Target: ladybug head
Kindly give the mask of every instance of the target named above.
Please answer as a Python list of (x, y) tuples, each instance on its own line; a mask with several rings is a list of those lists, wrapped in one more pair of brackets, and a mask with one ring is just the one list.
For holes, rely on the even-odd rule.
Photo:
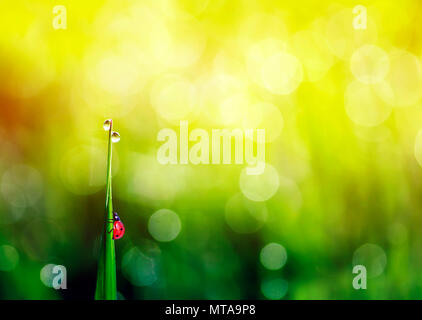
[(117, 212), (115, 212), (113, 213), (114, 217), (115, 222), (116, 221), (120, 221), (120, 217), (119, 217)]

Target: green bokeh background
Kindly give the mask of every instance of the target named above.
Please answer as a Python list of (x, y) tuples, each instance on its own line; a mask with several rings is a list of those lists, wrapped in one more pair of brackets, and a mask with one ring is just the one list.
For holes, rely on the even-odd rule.
[[(422, 54), (421, 5), (419, 1), (360, 1), (367, 9), (367, 31), (353, 30), (353, 1), (169, 1), (62, 1), (67, 10), (67, 30), (55, 30), (52, 26), (54, 1), (1, 1), (0, 6), (0, 299), (94, 299), (97, 257), (104, 212), (107, 139), (101, 123), (111, 117), (122, 140), (113, 146), (113, 204), (126, 226), (126, 235), (116, 243), (118, 297), (124, 299), (416, 299), (422, 298), (422, 143), (418, 134), (422, 126)], [(189, 128), (242, 128), (252, 123), (273, 138), (266, 145), (267, 179), (278, 181), (276, 192), (263, 202), (248, 200), (239, 181), (244, 165), (160, 165), (156, 159), (158, 131), (163, 128), (178, 130), (179, 120), (189, 120)], [(379, 78), (390, 86), (395, 97), (388, 101), (357, 94), (356, 116), (347, 111), (344, 94), (357, 77), (350, 66), (353, 53), (367, 43), (379, 47), (388, 55), (389, 69)], [(287, 94), (275, 93), (271, 86), (278, 79), (272, 74), (257, 75), (248, 63), (253, 46), (268, 40), (270, 44), (256, 63), (260, 66), (281, 49), (298, 58), (303, 74), (296, 88)], [(51, 263), (67, 267), (67, 290), (51, 289)], [(148, 225), (152, 215), (163, 208), (173, 211), (179, 219), (180, 231), (174, 219), (161, 221), (157, 237)], [(368, 267), (367, 290), (354, 290), (352, 268), (357, 263)], [(257, 122), (248, 106), (264, 102), (279, 110)], [(305, 38), (310, 50), (302, 50), (295, 35), (302, 31), (315, 31), (316, 38)], [(261, 250), (270, 243), (280, 244), (285, 251), (271, 251), (265, 258)], [(244, 104), (223, 104), (234, 95), (240, 95)], [(168, 82), (181, 84), (182, 89), (165, 91)], [(176, 227), (176, 238), (163, 242), (156, 238), (170, 235)], [(268, 270), (268, 258), (284, 265)], [(266, 179), (256, 188), (268, 193)], [(377, 73), (377, 69), (363, 65), (364, 72)], [(341, 11), (346, 19), (333, 18)]]

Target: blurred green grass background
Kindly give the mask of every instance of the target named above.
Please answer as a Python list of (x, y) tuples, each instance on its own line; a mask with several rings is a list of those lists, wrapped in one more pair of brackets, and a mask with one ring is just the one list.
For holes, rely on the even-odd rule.
[[(113, 172), (114, 207), (125, 223), (126, 235), (116, 243), (118, 298), (126, 299), (419, 299), (422, 295), (422, 214), (422, 103), (422, 56), (421, 3), (417, 1), (359, 1), (367, 10), (366, 29), (354, 29), (356, 1), (170, 1), (62, 1), (67, 10), (67, 29), (53, 29), (53, 1), (1, 1), (0, 7), (0, 299), (69, 299), (94, 297), (98, 248), (104, 213), (107, 141), (101, 123), (111, 117), (122, 138), (114, 147)], [(266, 128), (266, 172), (258, 177), (245, 176), (243, 165), (160, 165), (156, 159), (158, 131), (164, 127), (178, 130), (179, 120), (188, 120), (190, 128)], [(353, 290), (353, 265), (364, 264), (368, 271), (368, 290)], [(53, 264), (67, 267), (67, 290), (51, 289)], [(254, 201), (257, 194), (266, 201)]]

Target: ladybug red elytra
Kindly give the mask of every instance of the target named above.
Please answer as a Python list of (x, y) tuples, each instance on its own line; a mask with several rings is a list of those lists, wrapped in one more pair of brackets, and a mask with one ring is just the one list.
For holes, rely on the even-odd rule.
[(112, 223), (113, 221), (113, 227), (111, 231), (110, 229), (110, 232), (113, 231), (113, 238), (114, 240), (122, 238), (125, 232), (125, 227), (117, 213), (118, 212), (114, 212), (113, 214), (113, 218)]

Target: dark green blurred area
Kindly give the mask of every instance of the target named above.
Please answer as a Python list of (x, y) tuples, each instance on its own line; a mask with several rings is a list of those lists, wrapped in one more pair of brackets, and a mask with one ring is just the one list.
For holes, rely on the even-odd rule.
[[(0, 75), (0, 233), (0, 299), (94, 299), (99, 245), (104, 213), (107, 139), (101, 123), (111, 117), (122, 141), (113, 145), (113, 205), (125, 224), (126, 234), (116, 242), (118, 298), (123, 299), (419, 299), (422, 295), (422, 166), (422, 104), (421, 31), (418, 24), (421, 10), (419, 1), (406, 1), (394, 5), (379, 1), (362, 1), (368, 8), (369, 19), (377, 26), (377, 38), (366, 41), (348, 36), (339, 25), (338, 32), (352, 52), (341, 55), (332, 46), (340, 44), (330, 32), (320, 32), (318, 23), (328, 26), (337, 12), (353, 10), (354, 2), (305, 1), (304, 8), (292, 3), (224, 1), (171, 2), (167, 14), (153, 1), (140, 1), (136, 6), (127, 1), (93, 1), (88, 4), (77, 1), (68, 4), (68, 29), (60, 34), (51, 28), (51, 3), (18, 1), (14, 4), (0, 4), (0, 18), (9, 11), (9, 18), (0, 24)], [(271, 139), (266, 145), (266, 169), (261, 178), (244, 175), (246, 165), (160, 165), (157, 160), (157, 134), (161, 128), (179, 129), (179, 120), (188, 120), (192, 129), (237, 128), (256, 119), (247, 107), (258, 103), (270, 103), (272, 112), (256, 123), (257, 128), (264, 128)], [(250, 46), (268, 38), (286, 41), (290, 53), (298, 56), (303, 68), (303, 78), (293, 92), (281, 95), (255, 81), (245, 56)], [(356, 76), (350, 66), (351, 53), (370, 42), (387, 52), (391, 70), (404, 71), (384, 76), (395, 95), (395, 102), (385, 103), (375, 96), (356, 95), (364, 109), (345, 109), (345, 94)], [(295, 33), (315, 28), (322, 37), (320, 50), (309, 57), (295, 46)], [(242, 23), (255, 13), (267, 14), (286, 25), (286, 36), (270, 22), (244, 27)], [(52, 265), (65, 265), (67, 272), (67, 290), (52, 289)], [(354, 265), (365, 265), (368, 273), (367, 290), (355, 290), (352, 285)], [(233, 96), (248, 100), (247, 106), (220, 111), (220, 104)], [(170, 82), (178, 85), (177, 95), (165, 96)], [(151, 22), (150, 38), (139, 32)], [(105, 71), (92, 63), (97, 60), (106, 63)], [(115, 58), (119, 61), (112, 70), (106, 64)], [(154, 24), (165, 20), (167, 31)], [(264, 197), (266, 201), (255, 201), (250, 194)], [(168, 35), (168, 47), (160, 47)], [(185, 26), (173, 34), (173, 27)], [(273, 84), (270, 75), (263, 82)], [(191, 110), (184, 104), (192, 101)]]

